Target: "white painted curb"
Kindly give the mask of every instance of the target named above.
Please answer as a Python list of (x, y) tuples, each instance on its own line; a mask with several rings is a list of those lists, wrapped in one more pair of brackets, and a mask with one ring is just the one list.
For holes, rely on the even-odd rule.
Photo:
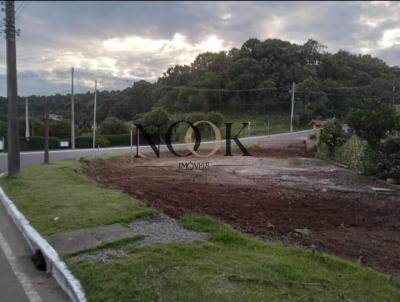
[(73, 302), (85, 302), (87, 301), (83, 290), (80, 283), (73, 275), (64, 262), (60, 259), (58, 254), (54, 248), (35, 230), (21, 212), (20, 212), (12, 201), (5, 193), (0, 186), (0, 200), (6, 209), (16, 225), (22, 233), (27, 241), (31, 249), (34, 253), (38, 250), (41, 251), (45, 259), (47, 267), (47, 271), (51, 273), (58, 284), (67, 294)]

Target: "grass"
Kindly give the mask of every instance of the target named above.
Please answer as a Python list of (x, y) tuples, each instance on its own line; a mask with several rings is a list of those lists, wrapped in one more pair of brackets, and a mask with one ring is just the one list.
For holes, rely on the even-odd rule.
[[(111, 258), (107, 261), (89, 260), (76, 254), (62, 255), (69, 267), (81, 282), (90, 302), (105, 301), (250, 301), (400, 301), (400, 280), (361, 266), (355, 263), (301, 248), (288, 246), (278, 242), (266, 242), (243, 234), (212, 218), (187, 215), (181, 218), (180, 223), (186, 228), (209, 233), (210, 240), (206, 242), (161, 244), (149, 246), (138, 246), (137, 237), (114, 242), (78, 254), (89, 253), (103, 249), (123, 250), (122, 257)], [(37, 229), (44, 235), (119, 222), (126, 222), (156, 213), (156, 211), (143, 205), (140, 201), (120, 193), (98, 187), (87, 178), (79, 174), (79, 161), (62, 161), (47, 165), (37, 165), (24, 168), (21, 177), (14, 179), (1, 178), (0, 183), (7, 193)]]
[(126, 256), (102, 262), (68, 256), (64, 257), (74, 274), (81, 280), (90, 301), (227, 301), (400, 301), (400, 283), (399, 279), (389, 277), (351, 262), (304, 249), (285, 246), (279, 243), (266, 243), (242, 234), (215, 220), (207, 217), (185, 216), (180, 221), (185, 227), (195, 230), (209, 232), (210, 241), (187, 244), (175, 243), (141, 247), (134, 241), (125, 240), (110, 247), (126, 252)]
[[(242, 123), (246, 122), (250, 122), (251, 126), (243, 129), (239, 137), (244, 137), (260, 135), (266, 135), (290, 132), (290, 114), (277, 112), (267, 114), (253, 113), (242, 113), (222, 112), (224, 118), (224, 122), (228, 122), (233, 123), (232, 128), (232, 135), (236, 135), (242, 127)], [(205, 131), (201, 131), (202, 138), (207, 140), (214, 139), (214, 134), (207, 125)], [(183, 141), (183, 138), (186, 132), (187, 126), (185, 125), (178, 129), (180, 139), (177, 141)], [(294, 131), (298, 131), (312, 128), (307, 125), (294, 125)], [(222, 136), (225, 137), (225, 126), (221, 126)]]
[(143, 203), (124, 194), (107, 189), (99, 188), (90, 180), (78, 172), (80, 167), (78, 161), (57, 161), (47, 165), (35, 165), (24, 168), (19, 178), (1, 178), (0, 183), (7, 194), (16, 204), (19, 209), (28, 219), (37, 230), (44, 235), (50, 235), (56, 233), (93, 227), (120, 222), (130, 222), (138, 218), (156, 214), (155, 210), (148, 207)]
[[(239, 123), (247, 122), (251, 122), (250, 130), (247, 128), (242, 131), (242, 136), (267, 135), (280, 133), (289, 132), (290, 128), (290, 115), (282, 113), (258, 114), (242, 114), (224, 113), (224, 118), (226, 122), (233, 122), (233, 134), (240, 130), (241, 124)], [(308, 125), (300, 126), (294, 125), (294, 131), (304, 130), (310, 128)]]

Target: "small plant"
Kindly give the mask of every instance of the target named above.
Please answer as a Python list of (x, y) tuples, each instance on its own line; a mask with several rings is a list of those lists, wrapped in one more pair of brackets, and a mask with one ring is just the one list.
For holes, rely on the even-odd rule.
[(335, 149), (342, 145), (346, 140), (345, 132), (344, 131), (341, 124), (336, 118), (333, 118), (329, 120), (321, 131), (320, 142), (320, 144), (325, 146), (328, 151), (330, 157), (332, 157), (335, 152)]
[(349, 166), (350, 168), (358, 170), (363, 170), (363, 163), (367, 146), (365, 142), (360, 139), (357, 135), (352, 135), (337, 151), (335, 155), (335, 159), (339, 162)]

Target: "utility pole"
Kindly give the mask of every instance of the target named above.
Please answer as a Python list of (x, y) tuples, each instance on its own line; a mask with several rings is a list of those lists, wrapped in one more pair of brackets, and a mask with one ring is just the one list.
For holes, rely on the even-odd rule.
[(14, 1), (5, 1), (5, 23), (6, 45), (7, 75), (7, 86), (8, 108), (8, 175), (11, 177), (18, 176), (20, 172), (20, 160), (19, 137), (18, 112), (17, 95), (18, 95), (17, 88), (16, 50), (16, 42), (15, 19), (15, 12)]
[(25, 104), (25, 134), (26, 140), (29, 140), (30, 136), (29, 119), (29, 113), (28, 104), (28, 100), (26, 97)]
[(393, 86), (392, 93), (392, 101), (394, 105), (395, 103), (395, 92), (396, 88), (394, 84)]
[(32, 109), (31, 114), (31, 121), (32, 119), (31, 126), (31, 136), (34, 137), (34, 126), (35, 122), (34, 117), (34, 112)]
[(295, 84), (293, 80), (292, 84), (291, 97), (291, 109), (290, 126), (290, 132), (293, 132), (293, 123), (294, 111), (294, 107), (295, 91)]
[(93, 148), (95, 148), (96, 144), (96, 116), (97, 98), (97, 80), (95, 80), (95, 84), (94, 99), (94, 108), (93, 125)]
[(71, 68), (71, 148), (74, 149), (75, 149), (75, 123), (74, 104), (74, 68)]
[(46, 100), (45, 103), (45, 110), (44, 114), (45, 124), (44, 148), (44, 164), (48, 164), (49, 162), (49, 111), (48, 100)]

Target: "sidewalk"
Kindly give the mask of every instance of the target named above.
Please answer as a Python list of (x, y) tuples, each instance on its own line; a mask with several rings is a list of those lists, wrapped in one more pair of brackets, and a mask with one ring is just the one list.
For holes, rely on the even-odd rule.
[(3, 206), (0, 204), (0, 270), (1, 274), (0, 289), (1, 296), (0, 299), (3, 302), (67, 302), (69, 300), (50, 275), (44, 272), (38, 271), (34, 266), (30, 258), (31, 252), (27, 243), (6, 212)]

